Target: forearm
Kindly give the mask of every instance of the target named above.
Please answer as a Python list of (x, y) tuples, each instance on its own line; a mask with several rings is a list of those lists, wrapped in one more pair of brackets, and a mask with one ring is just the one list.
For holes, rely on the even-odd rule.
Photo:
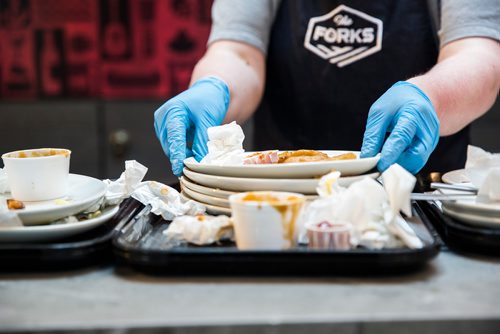
[(241, 124), (248, 119), (256, 109), (262, 98), (264, 88), (265, 64), (264, 56), (262, 52), (250, 46), (241, 43), (229, 41), (218, 41), (211, 45), (204, 56), (197, 64), (193, 72), (191, 80), (191, 84), (202, 77), (211, 76), (216, 76), (225, 81), (228, 85), (230, 93), (230, 103), (228, 111), (224, 119), (225, 123), (235, 120)]
[(496, 41), (483, 38), (467, 38), (450, 43), (441, 49), (437, 65), (425, 74), (408, 80), (422, 89), (429, 97), (435, 109), (440, 122), (440, 135), (445, 136), (455, 133), (486, 112), (494, 103), (500, 88), (500, 44)]

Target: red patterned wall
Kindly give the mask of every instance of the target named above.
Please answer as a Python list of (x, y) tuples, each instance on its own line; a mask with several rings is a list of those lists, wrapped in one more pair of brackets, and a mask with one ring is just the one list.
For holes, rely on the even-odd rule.
[(210, 28), (210, 12), (212, 0), (0, 0), (0, 98), (7, 99), (70, 97), (124, 98), (165, 98), (175, 94), (187, 87), (193, 66), (204, 52)]

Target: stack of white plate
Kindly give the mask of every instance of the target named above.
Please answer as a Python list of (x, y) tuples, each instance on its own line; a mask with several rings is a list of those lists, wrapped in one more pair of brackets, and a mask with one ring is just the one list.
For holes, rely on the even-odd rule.
[[(472, 196), (460, 200), (443, 202), (442, 205), (443, 213), (457, 220), (470, 225), (493, 228), (500, 228), (500, 201), (493, 201), (484, 196)], [(467, 177), (466, 172), (462, 169), (446, 173), (442, 178), (444, 182), (451, 184), (458, 184), (472, 186)]]
[[(365, 177), (375, 178), (379, 176), (379, 172), (370, 172), (375, 168), (380, 156), (371, 158), (317, 162), (277, 164), (245, 165), (221, 166), (198, 163), (193, 157), (185, 160), (184, 176), (180, 180), (182, 190), (181, 194), (187, 199), (191, 199), (205, 205), (209, 213), (216, 214), (230, 214), (228, 196), (237, 192), (252, 191), (282, 191), (302, 193), (310, 199), (317, 197), (316, 190), (320, 176), (335, 170), (341, 172), (342, 176), (339, 181), (340, 185), (346, 186)], [(331, 156), (346, 153), (346, 151), (323, 151)]]

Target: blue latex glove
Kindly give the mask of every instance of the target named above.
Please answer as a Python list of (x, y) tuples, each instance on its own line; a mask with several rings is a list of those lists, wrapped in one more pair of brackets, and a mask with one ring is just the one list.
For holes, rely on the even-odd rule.
[[(370, 109), (360, 157), (373, 157), (381, 150), (381, 158), (378, 164), (378, 170), (383, 171), (396, 162), (415, 175), (424, 165), (439, 141), (439, 122), (436, 113), (430, 100), (422, 90), (412, 83), (401, 81), (395, 84), (376, 101)], [(386, 132), (391, 133), (384, 144)]]
[[(207, 132), (208, 127), (220, 125), (226, 115), (230, 99), (228, 86), (221, 80), (215, 77), (207, 77), (197, 81), (187, 90), (169, 100), (155, 111), (154, 120), (155, 131), (165, 153), (170, 159), (173, 173), (178, 176), (182, 175), (183, 161), (186, 157), (193, 156), (199, 161), (208, 153), (207, 144), (208, 139)], [(187, 148), (187, 142), (192, 142), (192, 148)]]

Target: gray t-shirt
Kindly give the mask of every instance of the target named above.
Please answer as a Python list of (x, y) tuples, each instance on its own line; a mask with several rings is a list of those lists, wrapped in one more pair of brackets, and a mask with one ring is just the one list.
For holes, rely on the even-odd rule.
[[(259, 49), (266, 54), (272, 25), (281, 0), (215, 0), (212, 10), (213, 25), (208, 43), (220, 40), (233, 40), (247, 43)], [(500, 41), (500, 2), (496, 0), (441, 0), (441, 11), (439, 37), (441, 47), (455, 40), (467, 37), (487, 37)]]

